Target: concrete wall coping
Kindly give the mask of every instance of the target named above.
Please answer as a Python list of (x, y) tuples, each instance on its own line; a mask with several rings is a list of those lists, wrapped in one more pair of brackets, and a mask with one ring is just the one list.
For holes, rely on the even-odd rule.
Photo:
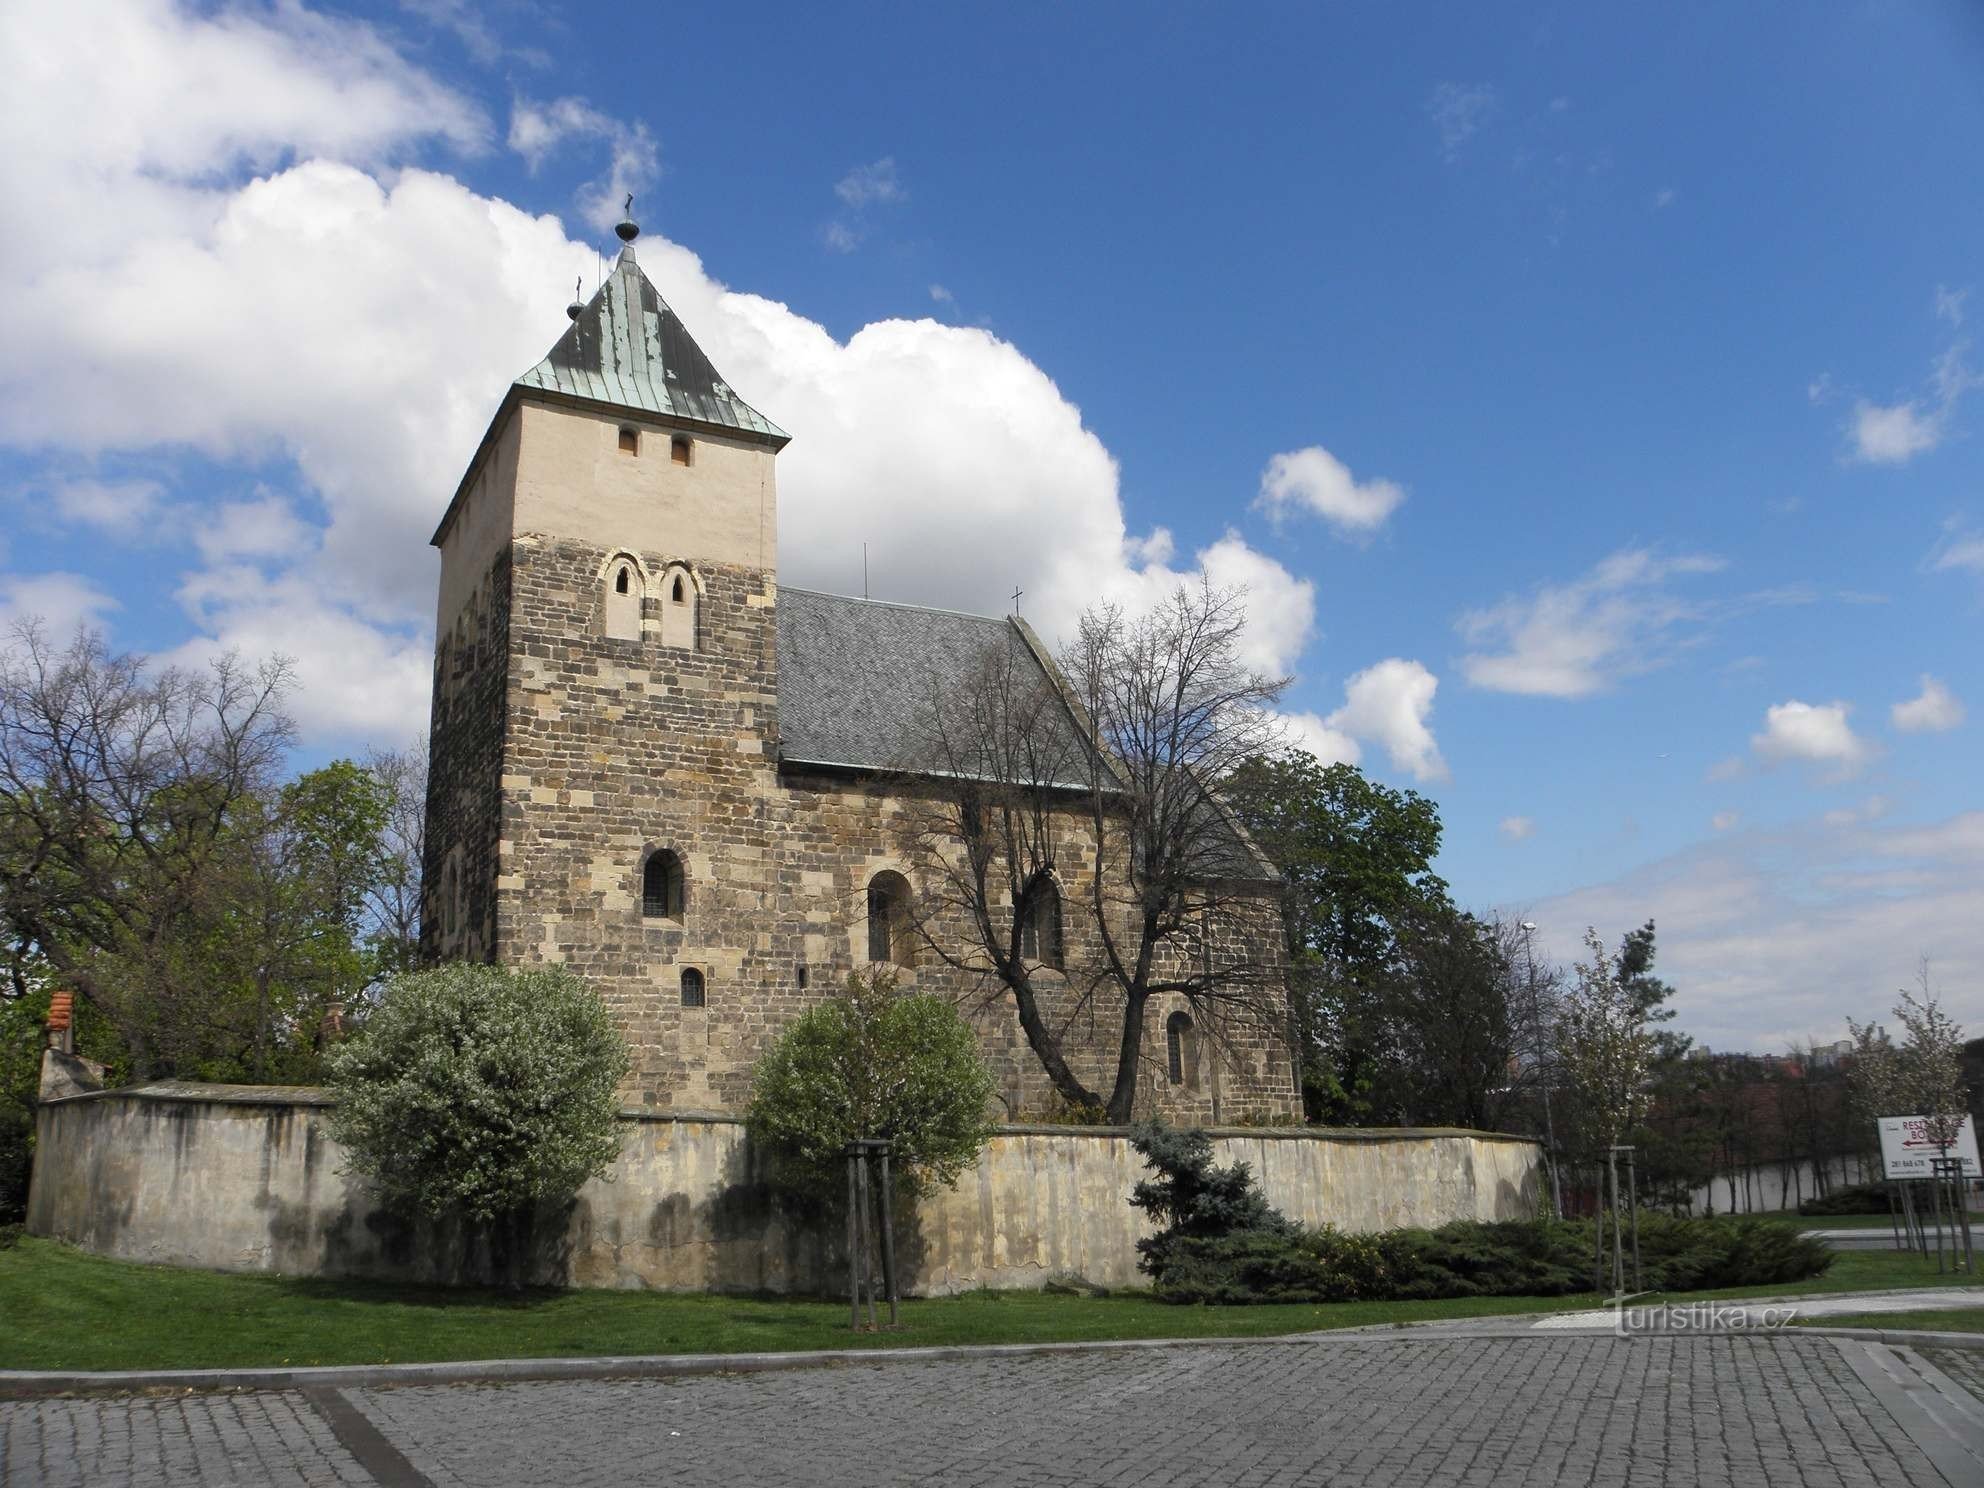
[[(49, 1106), (114, 1099), (258, 1106), (327, 1108), (337, 1105), (336, 1095), (325, 1087), (236, 1085), (168, 1080), (70, 1095), (42, 1103)], [(1535, 1138), (1513, 1134), (1444, 1127), (1386, 1127), (1358, 1128), (1284, 1125), (1276, 1126), (1211, 1126), (1200, 1128), (1210, 1137), (1226, 1139), (1323, 1140), (1356, 1143), (1404, 1142), (1434, 1138), (1457, 1138), (1536, 1145)], [(686, 1123), (743, 1126), (745, 1118), (728, 1112), (622, 1107), (618, 1114), (625, 1121), (664, 1124)], [(1132, 1135), (1129, 1126), (1009, 1123), (995, 1126), (995, 1134), (1006, 1136), (1088, 1136), (1124, 1139)]]

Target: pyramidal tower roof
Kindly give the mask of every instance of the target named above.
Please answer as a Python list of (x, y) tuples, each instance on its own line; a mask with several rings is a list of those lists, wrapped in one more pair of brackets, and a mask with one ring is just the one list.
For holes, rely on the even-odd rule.
[(721, 377), (678, 317), (639, 268), (630, 242), (620, 253), (609, 276), (542, 361), (518, 378), (516, 384), (594, 402), (734, 430), (782, 446), (791, 437), (745, 402)]

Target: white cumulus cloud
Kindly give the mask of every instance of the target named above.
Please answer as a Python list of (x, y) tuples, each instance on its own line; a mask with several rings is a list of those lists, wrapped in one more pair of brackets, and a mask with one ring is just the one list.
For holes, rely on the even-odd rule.
[(1902, 463), (1937, 446), (1943, 437), (1943, 419), (1937, 411), (1924, 411), (1914, 400), (1886, 406), (1863, 400), (1856, 402), (1851, 428), (1857, 458), (1869, 463)]
[(1751, 746), (1759, 758), (1769, 764), (1797, 762), (1829, 767), (1832, 779), (1855, 773), (1871, 755), (1870, 745), (1852, 731), (1849, 720), (1852, 704), (1840, 701), (1814, 705), (1796, 699), (1768, 707), (1763, 731), (1752, 736)]
[(1322, 717), (1310, 710), (1280, 715), (1285, 728), (1288, 743), (1311, 754), (1323, 765), (1338, 763), (1360, 765), (1363, 754), (1357, 740), (1334, 728)]
[(1607, 557), (1583, 577), (1568, 584), (1541, 584), (1528, 596), (1507, 598), (1492, 606), (1463, 613), (1455, 627), (1472, 650), (1462, 660), (1463, 674), (1473, 686), (1519, 694), (1580, 699), (1606, 689), (1619, 680), (1661, 666), (1688, 626), (1706, 619), (1706, 609), (1673, 593), (1670, 580), (1720, 571), (1724, 560), (1700, 554), (1667, 556), (1648, 548), (1625, 548)]
[[(1964, 363), (1968, 342), (1957, 337), (1935, 358), (1926, 389), (1916, 395), (1887, 404), (1863, 398), (1856, 400), (1848, 429), (1855, 457), (1864, 463), (1901, 464), (1938, 447), (1949, 434), (1961, 400), (1984, 381)], [(1936, 298), (1937, 316), (1955, 326), (1961, 326), (1966, 292), (1955, 293), (1939, 286)]]
[(119, 603), (88, 577), (66, 572), (52, 571), (29, 575), (0, 573), (0, 645), (7, 644), (7, 633), (17, 624), (39, 620), (51, 640), (60, 645), (79, 627), (99, 625)]
[(1914, 698), (1894, 704), (1891, 710), (1891, 722), (1896, 729), (1905, 732), (1938, 732), (1951, 730), (1959, 726), (1965, 718), (1964, 706), (1942, 681), (1925, 673), (1920, 680), (1920, 691)]
[(1314, 755), (1321, 763), (1363, 764), (1365, 744), (1383, 749), (1392, 767), (1420, 781), (1445, 780), (1449, 773), (1429, 724), (1438, 679), (1419, 661), (1389, 658), (1352, 675), (1345, 683), (1345, 703), (1325, 716), (1309, 710), (1280, 714), (1290, 744)]
[(1433, 673), (1417, 660), (1388, 658), (1351, 676), (1345, 684), (1345, 703), (1323, 721), (1328, 729), (1384, 748), (1394, 768), (1410, 773), (1418, 781), (1444, 780), (1450, 775), (1429, 724), (1438, 683)]
[(1273, 455), (1262, 474), (1256, 504), (1278, 525), (1292, 509), (1304, 509), (1318, 516), (1343, 533), (1362, 536), (1376, 530), (1405, 499), (1405, 491), (1393, 481), (1379, 478), (1358, 483), (1343, 462), (1319, 445)]
[(1527, 816), (1513, 815), (1502, 818), (1498, 825), (1498, 830), (1511, 841), (1523, 841), (1532, 836), (1535, 830), (1534, 820)]

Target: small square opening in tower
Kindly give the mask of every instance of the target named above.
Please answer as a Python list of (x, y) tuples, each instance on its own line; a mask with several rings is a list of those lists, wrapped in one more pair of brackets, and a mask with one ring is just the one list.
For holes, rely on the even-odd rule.
[(692, 465), (692, 442), (687, 436), (676, 435), (671, 438), (671, 459), (674, 464), (682, 466)]
[(639, 432), (631, 427), (621, 427), (618, 432), (618, 447), (622, 452), (638, 455), (639, 439)]

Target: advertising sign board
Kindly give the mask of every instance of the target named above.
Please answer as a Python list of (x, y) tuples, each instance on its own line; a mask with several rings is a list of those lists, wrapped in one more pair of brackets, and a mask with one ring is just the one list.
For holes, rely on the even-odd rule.
[[(1940, 1152), (1927, 1134), (1925, 1118), (1917, 1116), (1877, 1118), (1886, 1177), (1892, 1179), (1926, 1178), (1933, 1175), (1931, 1164)], [(1973, 1179), (1980, 1176), (1979, 1154), (1973, 1121), (1966, 1116), (1947, 1155), (1962, 1160), (1964, 1177)]]

